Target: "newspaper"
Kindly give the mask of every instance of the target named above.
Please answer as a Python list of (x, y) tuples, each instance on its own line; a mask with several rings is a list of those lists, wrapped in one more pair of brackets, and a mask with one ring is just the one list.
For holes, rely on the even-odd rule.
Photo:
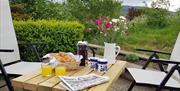
[(109, 77), (96, 75), (97, 74), (89, 74), (87, 75), (75, 77), (64, 76), (60, 76), (60, 79), (63, 81), (59, 84), (68, 90), (71, 91), (76, 91), (81, 90), (86, 88), (91, 87), (95, 85), (96, 85), (107, 82), (109, 81)]

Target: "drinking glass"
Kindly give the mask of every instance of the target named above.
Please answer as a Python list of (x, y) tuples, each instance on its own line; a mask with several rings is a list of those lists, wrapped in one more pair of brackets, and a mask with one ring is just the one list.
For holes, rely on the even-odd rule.
[(50, 76), (52, 73), (52, 69), (53, 71), (52, 65), (46, 63), (42, 63), (41, 68), (42, 72), (42, 76)]
[(66, 72), (66, 68), (62, 66), (58, 67), (57, 68), (56, 66), (55, 71), (56, 76), (64, 76)]

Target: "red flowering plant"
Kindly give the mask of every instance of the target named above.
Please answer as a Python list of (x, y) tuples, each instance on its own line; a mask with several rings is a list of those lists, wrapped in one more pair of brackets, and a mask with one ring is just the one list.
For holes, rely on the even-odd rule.
[[(107, 17), (103, 16), (99, 16), (96, 20), (90, 19), (88, 22), (86, 29), (86, 35), (91, 35), (91, 37), (98, 39), (104, 40), (102, 41), (105, 42), (111, 43), (115, 42), (117, 40), (118, 36), (122, 35), (121, 34), (124, 30), (121, 25), (122, 25), (122, 22), (118, 21), (118, 20), (117, 18), (117, 22), (112, 21), (115, 19), (111, 19)], [(123, 26), (124, 28), (124, 24), (123, 22)]]

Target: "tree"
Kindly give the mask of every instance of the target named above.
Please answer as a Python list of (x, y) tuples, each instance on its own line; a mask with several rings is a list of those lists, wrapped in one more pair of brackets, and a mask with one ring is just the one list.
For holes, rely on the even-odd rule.
[(159, 8), (168, 10), (170, 6), (170, 4), (169, 0), (155, 0), (157, 1), (153, 1), (151, 4), (151, 7), (154, 8)]
[(115, 17), (113, 18), (119, 17), (120, 14), (121, 4), (119, 1), (115, 0), (67, 0), (67, 2), (65, 4), (66, 9), (72, 13), (72, 15), (73, 15), (78, 19), (83, 22), (84, 21), (86, 21), (88, 19), (94, 19), (98, 17), (99, 16), (104, 16)]
[[(22, 12), (19, 14), (19, 13), (17, 14), (15, 13), (16, 17), (18, 17), (17, 19), (19, 20), (24, 20), (24, 15), (26, 15), (26, 16), (28, 15), (31, 16), (31, 18), (25, 18), (25, 19), (33, 19), (33, 20), (36, 20), (36, 19), (57, 19), (57, 20), (75, 20), (75, 17), (70, 12), (66, 11), (66, 9), (64, 7), (63, 4), (60, 3), (57, 3), (57, 2), (53, 2), (53, 0), (50, 1), (50, 0), (18, 0), (16, 1), (16, 0), (15, 1), (13, 0), (13, 1), (11, 1), (12, 6), (17, 6), (18, 5), (18, 7), (17, 7), (19, 11), (18, 12)], [(15, 12), (17, 12), (17, 9), (16, 8), (14, 8), (12, 10), (14, 10)], [(23, 16), (21, 15), (20, 14), (23, 14)], [(19, 17), (19, 16), (22, 16), (22, 17)], [(22, 18), (22, 19), (21, 19)]]
[(166, 26), (167, 24), (166, 16), (168, 11), (167, 9), (168, 9), (170, 5), (169, 0), (157, 0), (155, 2), (154, 0), (151, 4), (151, 7), (153, 8), (145, 8), (141, 10), (141, 13), (146, 15), (147, 17), (147, 22), (148, 26), (150, 26), (152, 28), (162, 28)]

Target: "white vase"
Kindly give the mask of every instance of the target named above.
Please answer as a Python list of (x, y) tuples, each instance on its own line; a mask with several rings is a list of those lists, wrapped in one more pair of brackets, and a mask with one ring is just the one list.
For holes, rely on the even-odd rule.
[(116, 58), (118, 55), (120, 51), (120, 46), (116, 46), (116, 44), (114, 43), (106, 43), (105, 41), (104, 45), (105, 43), (104, 52), (104, 59), (107, 59), (108, 60), (108, 64), (114, 64), (116, 62)]

